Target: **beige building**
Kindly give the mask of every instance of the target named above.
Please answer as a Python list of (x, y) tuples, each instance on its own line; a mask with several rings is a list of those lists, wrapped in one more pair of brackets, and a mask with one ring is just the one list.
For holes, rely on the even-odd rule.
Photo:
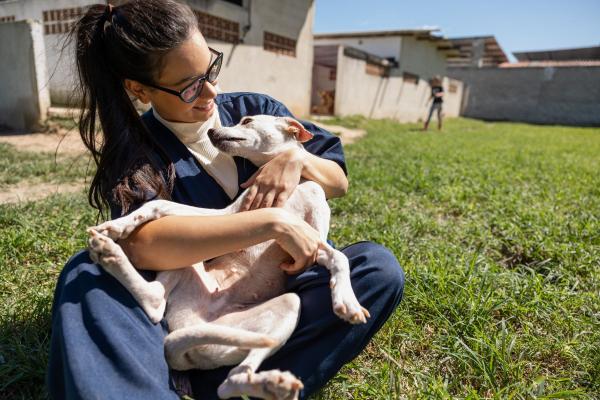
[[(314, 15), (314, 0), (188, 0), (187, 2), (196, 13), (202, 31), (211, 46), (225, 53), (223, 66), (219, 81), (220, 88), (225, 91), (254, 91), (268, 94), (282, 101), (295, 115), (304, 116), (309, 115), (311, 78), (313, 59), (313, 41), (312, 34)], [(86, 7), (100, 1), (94, 0), (0, 0), (0, 23), (28, 19), (39, 20), (43, 24), (51, 102), (55, 105), (69, 104), (74, 78), (73, 49), (69, 46), (63, 48), (67, 31)], [(116, 0), (110, 2), (116, 5), (123, 1)], [(2, 42), (11, 38), (1, 38)]]
[[(449, 55), (455, 54), (453, 47), (445, 38), (435, 35), (433, 29), (381, 31), (323, 34), (315, 34), (315, 51), (313, 72), (312, 101), (312, 112), (324, 114), (347, 115), (358, 114), (373, 118), (392, 118), (405, 122), (414, 122), (426, 118), (430, 99), (430, 91), (429, 80), (437, 75), (444, 77), (446, 73), (446, 60)], [(445, 89), (444, 106), (444, 115), (452, 117), (459, 116), (462, 96), (462, 82), (444, 78), (443, 83)]]

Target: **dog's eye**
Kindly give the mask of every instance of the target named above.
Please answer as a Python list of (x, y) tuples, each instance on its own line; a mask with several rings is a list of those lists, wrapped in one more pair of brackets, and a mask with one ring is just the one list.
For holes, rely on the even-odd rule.
[(253, 121), (253, 119), (251, 118), (244, 118), (246, 119), (242, 120), (241, 125), (246, 125)]

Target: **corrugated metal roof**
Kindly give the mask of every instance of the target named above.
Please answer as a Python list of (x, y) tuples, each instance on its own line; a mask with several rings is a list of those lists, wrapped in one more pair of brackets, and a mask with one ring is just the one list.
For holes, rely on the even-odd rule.
[(361, 31), (340, 32), (328, 33), (314, 33), (314, 39), (327, 39), (350, 38), (380, 37), (406, 36), (425, 35), (432, 36), (430, 33), (440, 31), (437, 28), (433, 29), (426, 28), (428, 29), (414, 29), (392, 30)]

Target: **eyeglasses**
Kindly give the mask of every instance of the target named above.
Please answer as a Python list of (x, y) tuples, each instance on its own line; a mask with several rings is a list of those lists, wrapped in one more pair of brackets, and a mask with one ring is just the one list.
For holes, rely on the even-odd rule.
[(211, 83), (215, 82), (219, 74), (222, 65), (223, 53), (209, 47), (209, 50), (214, 54), (216, 54), (216, 58), (210, 65), (207, 71), (207, 73), (194, 79), (194, 81), (180, 91), (178, 91), (171, 89), (148, 83), (146, 85), (177, 96), (185, 103), (191, 103), (199, 97), (202, 91), (205, 82), (207, 81)]

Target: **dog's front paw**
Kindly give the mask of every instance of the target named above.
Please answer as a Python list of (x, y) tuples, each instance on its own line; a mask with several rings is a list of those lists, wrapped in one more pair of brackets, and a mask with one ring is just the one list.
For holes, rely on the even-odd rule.
[(277, 370), (270, 370), (257, 373), (249, 371), (230, 374), (226, 380), (218, 387), (218, 394), (220, 398), (225, 399), (244, 395), (263, 399), (276, 400), (298, 400), (299, 391), (303, 388), (302, 382), (289, 372)]
[(342, 319), (352, 324), (366, 323), (370, 315), (367, 309), (361, 306), (356, 297), (353, 290), (349, 279), (341, 279), (338, 281), (334, 275), (330, 281), (333, 309), (335, 314)]

